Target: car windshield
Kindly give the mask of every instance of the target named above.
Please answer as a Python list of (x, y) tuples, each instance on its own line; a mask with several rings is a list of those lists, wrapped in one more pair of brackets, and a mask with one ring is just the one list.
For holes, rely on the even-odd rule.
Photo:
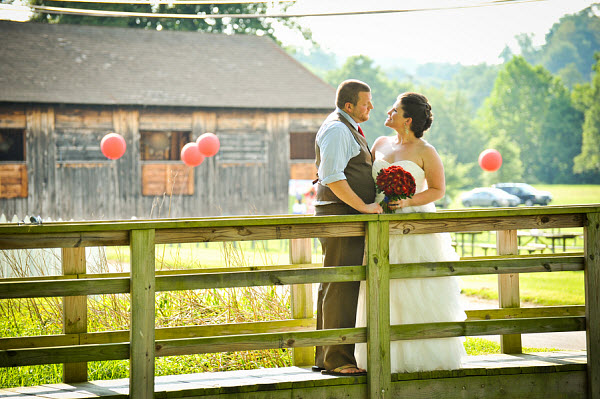
[(496, 196), (498, 197), (505, 198), (511, 198), (512, 196), (512, 195), (502, 190), (498, 189), (491, 189), (490, 192)]
[(532, 187), (528, 185), (524, 185), (520, 186), (521, 190), (526, 194), (535, 194), (535, 189)]

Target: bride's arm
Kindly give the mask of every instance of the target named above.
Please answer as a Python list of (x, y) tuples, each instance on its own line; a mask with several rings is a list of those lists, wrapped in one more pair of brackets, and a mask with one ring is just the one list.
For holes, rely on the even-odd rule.
[(414, 206), (424, 205), (441, 199), (445, 193), (445, 182), (444, 169), (442, 161), (434, 147), (430, 145), (427, 145), (422, 155), (423, 163), (423, 169), (425, 173), (425, 178), (427, 182), (428, 189), (420, 193), (416, 194), (411, 198), (403, 200), (400, 200), (399, 207)]

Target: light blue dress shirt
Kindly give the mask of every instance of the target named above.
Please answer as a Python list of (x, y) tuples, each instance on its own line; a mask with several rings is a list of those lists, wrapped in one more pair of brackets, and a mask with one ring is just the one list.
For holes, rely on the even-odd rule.
[[(326, 186), (330, 183), (346, 179), (344, 171), (350, 159), (356, 156), (360, 153), (360, 146), (355, 139), (345, 124), (339, 121), (332, 121), (321, 126), (316, 136), (316, 142), (320, 150), (320, 164), (318, 170), (318, 175), (322, 184)], [(358, 130), (358, 124), (344, 111), (336, 107), (335, 111), (341, 114), (354, 128)]]

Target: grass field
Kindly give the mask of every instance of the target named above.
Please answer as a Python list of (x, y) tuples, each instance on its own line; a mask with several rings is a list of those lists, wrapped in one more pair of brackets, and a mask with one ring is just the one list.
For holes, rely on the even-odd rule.
[[(534, 188), (552, 193), (553, 198), (551, 203), (548, 205), (564, 205), (587, 204), (596, 204), (600, 203), (600, 185), (555, 185), (531, 184)], [(465, 207), (460, 202), (460, 192), (452, 199), (449, 209), (460, 209)], [(467, 189), (462, 192), (468, 191)]]

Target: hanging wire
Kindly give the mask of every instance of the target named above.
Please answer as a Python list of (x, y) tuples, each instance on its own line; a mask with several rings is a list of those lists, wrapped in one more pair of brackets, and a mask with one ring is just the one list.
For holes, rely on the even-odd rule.
[[(519, 4), (546, 1), (548, 0), (497, 0), (475, 5), (454, 6), (426, 8), (404, 9), (369, 10), (337, 12), (305, 13), (244, 14), (185, 14), (151, 13), (98, 10), (71, 8), (30, 5), (28, 7), (37, 12), (41, 12), (49, 14), (60, 14), (92, 16), (97, 17), (132, 17), (155, 18), (196, 19), (211, 19), (234, 18), (241, 19), (264, 18), (296, 18), (305, 17), (338, 16), (364, 15), (418, 12), (463, 9), (485, 7), (512, 4)], [(173, 2), (168, 4), (176, 4), (177, 0)]]
[(131, 0), (45, 0), (48, 1), (60, 2), (79, 3), (92, 3), (113, 4), (136, 5), (157, 5), (161, 4), (176, 5), (182, 4), (189, 5), (216, 5), (214, 6), (223, 5), (242, 4), (285, 3), (296, 3), (296, 0), (262, 0), (264, 1), (248, 0), (229, 1), (209, 0), (158, 0), (154, 1), (150, 0), (141, 0), (137, 1)]

